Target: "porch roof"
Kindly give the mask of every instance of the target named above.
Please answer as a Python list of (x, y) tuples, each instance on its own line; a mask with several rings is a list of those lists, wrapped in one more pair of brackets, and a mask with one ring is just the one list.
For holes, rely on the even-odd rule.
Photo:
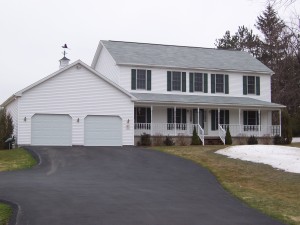
[(204, 106), (213, 106), (246, 107), (272, 108), (283, 108), (286, 106), (278, 104), (247, 97), (236, 97), (214, 96), (208, 96), (190, 95), (168, 94), (141, 93), (130, 93), (137, 98), (137, 103), (162, 103), (167, 104), (165, 103), (174, 104), (186, 104), (190, 105), (197, 104)]

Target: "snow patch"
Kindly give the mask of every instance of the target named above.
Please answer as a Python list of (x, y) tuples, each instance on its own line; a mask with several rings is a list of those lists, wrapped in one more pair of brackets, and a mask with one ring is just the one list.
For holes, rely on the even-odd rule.
[(285, 171), (295, 173), (300, 173), (300, 148), (283, 146), (275, 145), (242, 145), (238, 146), (234, 146), (219, 150), (216, 153), (224, 155), (234, 159), (240, 159), (245, 161), (249, 161), (257, 163), (261, 163), (270, 165), (275, 168), (284, 170)]
[(300, 137), (293, 137), (292, 142), (293, 143), (300, 143)]

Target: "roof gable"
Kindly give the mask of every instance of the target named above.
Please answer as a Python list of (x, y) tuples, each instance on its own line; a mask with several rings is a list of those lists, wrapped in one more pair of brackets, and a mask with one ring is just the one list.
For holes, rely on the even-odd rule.
[(273, 74), (273, 71), (271, 70), (259, 61), (246, 52), (239, 51), (212, 49), (208, 48), (192, 47), (168, 45), (153, 44), (129, 42), (111, 41), (100, 41), (98, 48), (93, 61), (92, 68), (96, 64), (100, 54), (102, 46), (103, 46), (107, 49), (118, 65), (152, 66), (157, 67), (177, 68), (196, 69), (219, 70), (229, 71), (250, 72)]

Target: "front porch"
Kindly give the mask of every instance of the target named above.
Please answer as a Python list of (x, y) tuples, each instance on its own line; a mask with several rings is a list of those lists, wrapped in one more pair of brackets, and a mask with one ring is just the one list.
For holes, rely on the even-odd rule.
[(261, 108), (232, 108), (234, 107), (222, 108), (187, 106), (178, 105), (178, 106), (145, 105), (135, 106), (135, 121), (134, 126), (135, 136), (138, 137), (145, 133), (154, 136), (171, 136), (176, 137), (180, 136), (191, 137), (193, 133), (193, 129), (195, 129), (203, 144), (205, 143), (205, 138), (210, 137), (219, 138), (225, 145), (225, 140), (226, 130), (229, 128), (232, 137), (247, 137), (253, 135), (257, 137), (273, 137), (276, 135), (281, 135), (281, 124), (280, 119), (276, 125), (272, 124), (272, 118), (275, 111), (279, 119), (282, 111), (278, 110)]

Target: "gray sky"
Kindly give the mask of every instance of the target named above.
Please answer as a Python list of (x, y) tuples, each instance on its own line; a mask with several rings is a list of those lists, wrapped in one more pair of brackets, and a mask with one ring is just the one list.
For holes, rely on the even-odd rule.
[[(194, 46), (209, 47), (214, 47), (215, 39), (222, 37), (227, 29), (234, 33), (240, 24), (254, 29), (254, 24), (258, 15), (265, 9), (265, 0), (151, 0), (147, 1), (137, 0), (48, 0), (0, 0), (0, 63), (1, 67), (0, 98), (0, 104), (13, 94), (40, 79), (58, 70), (58, 61), (62, 56), (61, 46), (66, 42), (71, 50), (67, 56), (73, 62), (79, 59), (90, 65), (97, 47), (99, 40), (112, 40)], [(296, 9), (300, 9), (299, 0), (294, 5), (288, 8), (280, 7), (280, 17), (288, 19)]]

